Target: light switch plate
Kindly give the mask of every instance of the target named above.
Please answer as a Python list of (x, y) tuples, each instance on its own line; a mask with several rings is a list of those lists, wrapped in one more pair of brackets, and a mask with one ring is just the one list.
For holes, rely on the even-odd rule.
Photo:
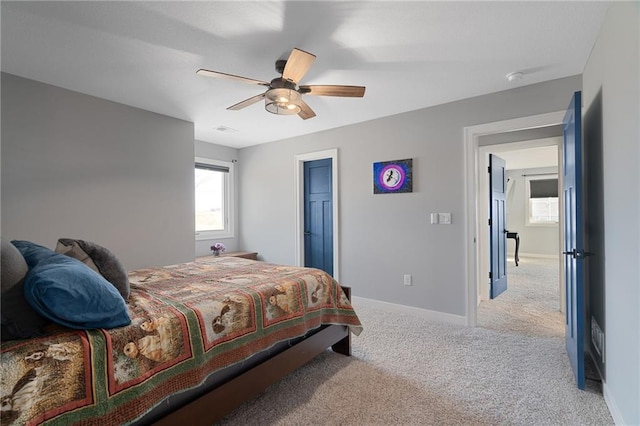
[(431, 224), (438, 224), (439, 222), (439, 214), (437, 213), (431, 213)]
[(451, 224), (451, 213), (440, 213), (438, 214), (439, 218), (438, 219), (440, 224)]

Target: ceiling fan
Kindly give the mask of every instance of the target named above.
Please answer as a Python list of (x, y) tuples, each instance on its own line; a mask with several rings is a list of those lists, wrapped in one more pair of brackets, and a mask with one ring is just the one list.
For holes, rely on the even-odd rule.
[(239, 110), (265, 99), (265, 110), (278, 115), (291, 115), (296, 114), (305, 120), (317, 116), (314, 112), (302, 99), (302, 94), (322, 96), (353, 97), (364, 97), (365, 87), (361, 86), (327, 85), (298, 85), (298, 83), (307, 72), (315, 60), (316, 56), (302, 50), (294, 48), (287, 60), (277, 60), (275, 65), (276, 71), (282, 75), (268, 82), (205, 69), (199, 69), (196, 74), (206, 76), (234, 80), (269, 87), (265, 92), (242, 101), (227, 108), (229, 110)]

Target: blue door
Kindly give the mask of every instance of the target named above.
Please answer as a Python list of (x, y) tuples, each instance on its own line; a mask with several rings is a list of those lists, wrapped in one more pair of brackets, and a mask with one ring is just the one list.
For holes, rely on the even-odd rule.
[(333, 237), (332, 174), (332, 158), (319, 160), (304, 162), (304, 250), (305, 266), (321, 269), (333, 276)]
[(490, 153), (489, 160), (489, 175), (490, 201), (489, 216), (490, 238), (490, 298), (492, 299), (504, 292), (507, 288), (506, 232), (506, 185), (505, 160)]
[(564, 223), (565, 229), (564, 234), (565, 274), (566, 306), (565, 305), (566, 325), (565, 334), (566, 348), (578, 388), (585, 389), (584, 340), (584, 319), (585, 315), (584, 304), (583, 271), (584, 253), (583, 238), (582, 195), (581, 96), (581, 92), (575, 92), (563, 121), (563, 174)]

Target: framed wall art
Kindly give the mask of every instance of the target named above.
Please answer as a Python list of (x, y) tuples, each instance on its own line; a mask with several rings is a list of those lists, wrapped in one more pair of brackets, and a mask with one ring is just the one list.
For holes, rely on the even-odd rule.
[(405, 193), (412, 192), (412, 159), (399, 160), (373, 163), (373, 186), (374, 194), (395, 193)]

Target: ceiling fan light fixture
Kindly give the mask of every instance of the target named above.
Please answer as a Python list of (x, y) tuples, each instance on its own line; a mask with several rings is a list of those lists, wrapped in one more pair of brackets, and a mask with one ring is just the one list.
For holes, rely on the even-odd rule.
[(301, 95), (297, 90), (286, 88), (274, 88), (267, 91), (265, 95), (265, 109), (269, 112), (278, 115), (291, 115), (298, 114), (301, 110), (300, 105), (301, 99)]
[(265, 111), (278, 115), (298, 115), (301, 119), (306, 120), (315, 117), (315, 113), (306, 102), (302, 101), (302, 95), (346, 97), (364, 97), (365, 87), (361, 86), (331, 85), (310, 85), (298, 86), (298, 82), (303, 78), (316, 58), (313, 54), (294, 48), (288, 58), (276, 61), (276, 70), (281, 76), (275, 78), (268, 82), (206, 69), (199, 69), (196, 74), (206, 76), (234, 80), (256, 85), (268, 86), (267, 91), (256, 95), (228, 107), (227, 110), (238, 111), (265, 99)]

